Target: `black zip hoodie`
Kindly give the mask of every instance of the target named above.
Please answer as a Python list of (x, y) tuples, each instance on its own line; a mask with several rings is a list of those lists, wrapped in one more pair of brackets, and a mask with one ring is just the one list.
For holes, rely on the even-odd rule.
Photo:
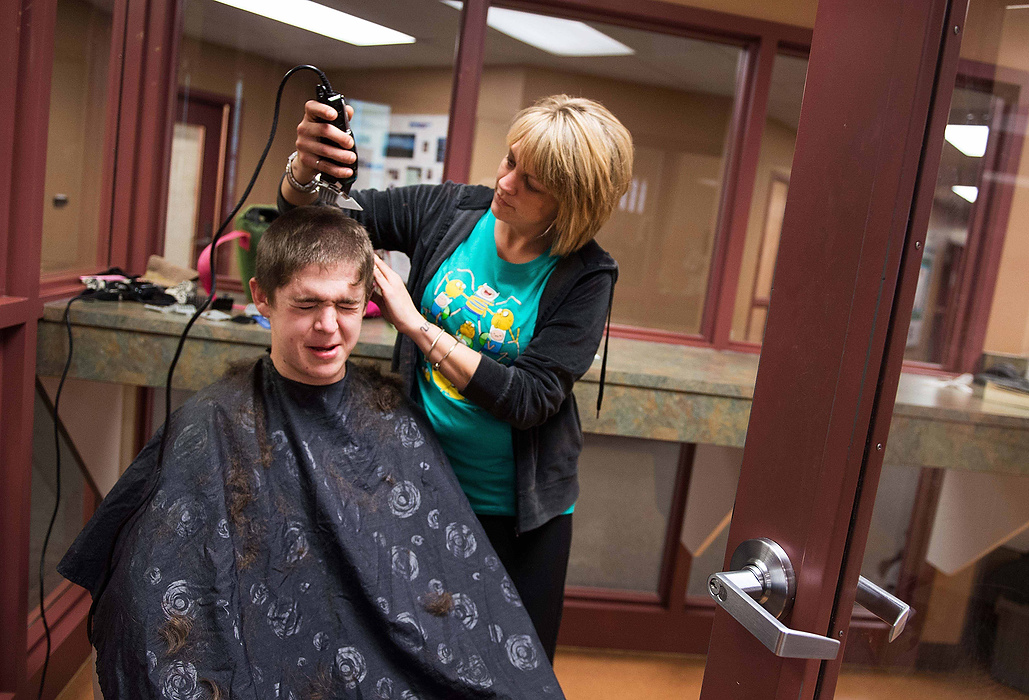
[[(553, 271), (541, 296), (533, 338), (510, 367), (484, 356), (462, 395), (512, 426), (517, 489), (516, 506), (517, 532), (530, 531), (567, 510), (578, 498), (577, 462), (584, 442), (572, 386), (591, 366), (609, 318), (618, 264), (593, 240), (579, 250), (562, 258)], [(442, 185), (421, 185), (380, 191), (368, 190), (351, 193), (364, 210), (346, 212), (366, 226), (375, 247), (404, 252), (412, 259), (407, 287), (416, 303), (440, 266), (468, 236), (493, 199), (493, 189), (447, 182)], [(417, 403), (416, 374), (420, 352), (412, 340), (400, 334), (394, 349), (393, 368), (401, 374), (410, 397)], [(597, 406), (599, 412), (603, 394), (607, 351), (605, 344)], [(279, 194), (280, 212), (292, 208)]]

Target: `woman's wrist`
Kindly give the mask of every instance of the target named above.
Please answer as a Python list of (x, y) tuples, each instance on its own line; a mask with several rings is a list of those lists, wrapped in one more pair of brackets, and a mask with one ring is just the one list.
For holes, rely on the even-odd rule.
[(408, 337), (417, 345), (424, 350), (441, 329), (423, 318), (419, 318), (416, 325), (403, 322), (398, 319), (394, 319), (393, 324), (397, 332)]
[(306, 167), (301, 160), (298, 154), (290, 157), (288, 164), (293, 180), (303, 186), (307, 185), (312, 182), (317, 174), (317, 171)]
[(419, 340), (419, 336), (423, 336), (430, 342), (443, 329), (435, 325), (427, 320), (419, 314), (413, 313), (409, 318), (402, 320), (397, 320), (395, 326), (400, 333), (409, 337), (417, 343)]

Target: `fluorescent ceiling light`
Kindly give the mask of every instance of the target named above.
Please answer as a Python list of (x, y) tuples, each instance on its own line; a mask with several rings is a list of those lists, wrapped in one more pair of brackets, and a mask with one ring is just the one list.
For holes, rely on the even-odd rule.
[(1006, 8), (1008, 10), (1029, 9), (1029, 4), (1014, 4), (1010, 5), (1007, 5)]
[[(553, 55), (564, 56), (608, 56), (631, 55), (635, 53), (633, 49), (582, 22), (495, 7), (490, 7), (487, 16), (488, 26), (515, 39), (533, 46)], [(463, 4), (456, 0), (441, 0), (446, 4), (460, 10)]]
[(370, 46), (415, 43), (414, 37), (308, 0), (216, 0), (217, 2), (357, 46)]
[(948, 124), (945, 129), (945, 139), (965, 155), (972, 157), (981, 157), (985, 154), (989, 131), (989, 127), (984, 125), (970, 125)]
[(967, 201), (973, 203), (976, 201), (978, 193), (978, 187), (972, 186), (965, 186), (955, 185), (951, 187), (953, 192)]

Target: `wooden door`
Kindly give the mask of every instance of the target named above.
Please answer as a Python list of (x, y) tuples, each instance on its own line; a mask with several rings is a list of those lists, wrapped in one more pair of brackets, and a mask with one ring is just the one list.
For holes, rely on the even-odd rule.
[[(928, 217), (924, 188), (934, 186), (946, 119), (932, 119), (940, 104), (949, 106), (967, 0), (820, 0), (816, 21), (802, 111), (762, 352), (724, 567), (741, 542), (768, 537), (784, 549), (795, 569), (796, 585), (791, 612), (781, 620), (789, 627), (846, 642), (857, 582), (889, 429)], [(780, 658), (768, 650), (740, 623), (719, 607), (714, 620), (702, 698), (832, 698), (843, 650), (831, 661)]]

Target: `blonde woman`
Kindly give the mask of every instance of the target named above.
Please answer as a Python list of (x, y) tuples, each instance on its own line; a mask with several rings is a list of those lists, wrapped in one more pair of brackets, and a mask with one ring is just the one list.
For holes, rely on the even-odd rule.
[[(463, 488), (528, 611), (552, 660), (563, 606), (563, 592), (572, 534), (572, 514), (578, 494), (577, 465), (583, 438), (572, 386), (592, 364), (609, 316), (617, 264), (593, 239), (630, 183), (633, 153), (630, 133), (605, 107), (591, 100), (560, 95), (544, 98), (515, 116), (497, 172), (495, 188), (448, 183), (352, 192), (364, 211), (351, 214), (367, 227), (375, 247), (405, 252), (412, 261), (407, 284), (378, 258), (374, 277), (383, 314), (399, 331), (393, 359), (411, 398), (424, 408)], [(298, 127), (297, 152), (280, 187), (280, 210), (310, 203), (317, 197), (302, 190), (320, 171), (343, 179), (352, 171), (327, 162), (353, 163), (352, 138), (323, 121), (337, 117), (331, 108), (311, 100)], [(447, 527), (446, 514), (439, 514), (439, 527)], [(327, 145), (319, 139), (328, 138), (344, 148)]]

